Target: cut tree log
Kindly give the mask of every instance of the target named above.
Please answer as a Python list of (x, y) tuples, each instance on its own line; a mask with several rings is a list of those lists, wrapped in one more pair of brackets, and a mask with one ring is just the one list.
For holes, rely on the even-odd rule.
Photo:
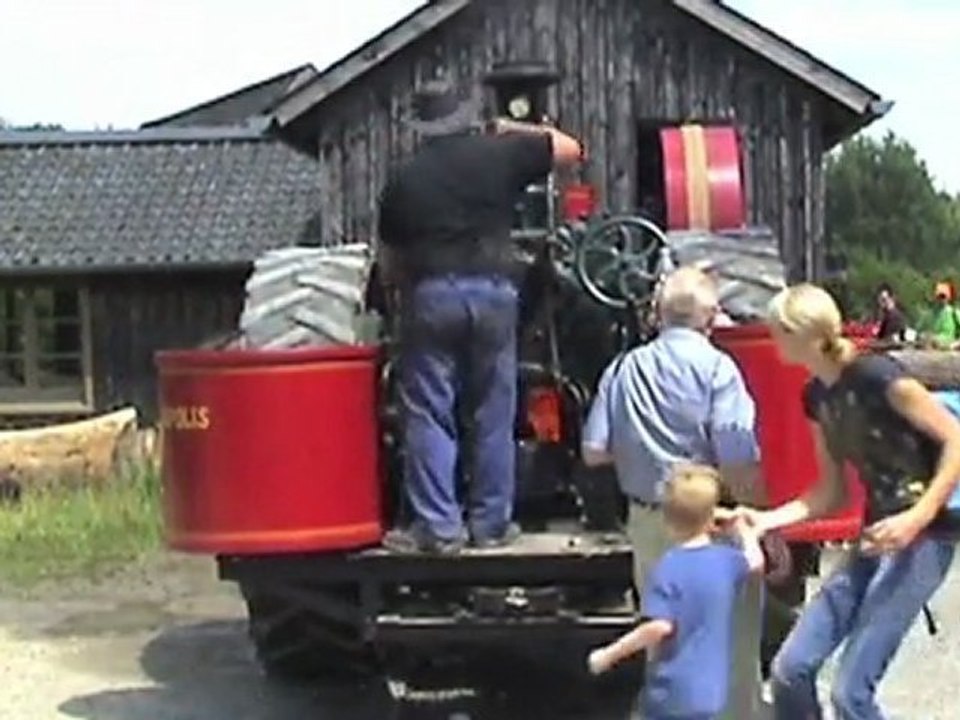
[(111, 413), (79, 421), (36, 428), (0, 432), (0, 473), (26, 487), (105, 481), (123, 469), (126, 463), (134, 462), (138, 453), (136, 408), (126, 408)]
[(910, 374), (932, 390), (960, 389), (960, 352), (947, 350), (923, 349), (900, 349), (889, 351), (888, 354), (900, 362)]

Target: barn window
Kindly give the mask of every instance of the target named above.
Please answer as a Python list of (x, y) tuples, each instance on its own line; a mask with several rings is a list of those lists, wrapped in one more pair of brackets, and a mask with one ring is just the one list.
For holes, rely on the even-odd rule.
[(88, 410), (92, 402), (92, 386), (90, 366), (90, 323), (88, 297), (84, 289), (62, 287), (0, 286), (0, 413), (66, 413)]

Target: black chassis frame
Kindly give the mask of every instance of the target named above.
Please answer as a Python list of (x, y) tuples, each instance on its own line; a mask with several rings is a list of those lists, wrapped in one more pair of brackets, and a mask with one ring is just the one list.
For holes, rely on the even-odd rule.
[[(570, 532), (526, 534), (517, 547), (491, 550), (467, 550), (456, 556), (392, 553), (381, 548), (347, 552), (217, 557), (219, 579), (238, 583), (242, 587), (265, 588), (304, 608), (361, 628), (363, 638), (373, 644), (446, 643), (485, 641), (516, 641), (531, 636), (604, 643), (636, 625), (634, 606), (628, 599), (632, 590), (632, 562), (629, 544), (621, 533)], [(426, 588), (465, 594), (473, 600), (471, 608), (461, 604), (445, 610), (442, 603), (430, 602), (427, 613), (409, 611), (397, 605), (394, 595), (399, 588)], [(602, 592), (606, 602), (568, 602), (568, 591)], [(325, 588), (333, 589), (352, 588), (347, 601), (316, 591)]]

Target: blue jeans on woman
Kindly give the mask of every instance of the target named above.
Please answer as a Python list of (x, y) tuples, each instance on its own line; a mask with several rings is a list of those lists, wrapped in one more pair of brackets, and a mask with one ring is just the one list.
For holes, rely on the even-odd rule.
[(876, 688), (905, 636), (929, 599), (940, 586), (949, 570), (955, 552), (955, 541), (925, 533), (905, 549), (890, 555), (870, 557), (855, 550), (824, 584), (818, 595), (806, 608), (773, 662), (774, 717), (778, 720), (822, 720), (822, 712), (817, 698), (816, 679), (822, 665), (843, 641), (847, 641), (839, 662), (830, 698), (838, 720), (884, 720), (875, 698)]

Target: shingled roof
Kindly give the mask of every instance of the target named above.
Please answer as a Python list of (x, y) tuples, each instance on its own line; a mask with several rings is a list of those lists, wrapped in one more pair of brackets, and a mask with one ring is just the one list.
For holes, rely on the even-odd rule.
[(256, 128), (163, 128), (125, 132), (0, 132), (0, 273), (94, 271), (237, 265), (249, 263), (265, 250), (283, 246), (319, 243), (319, 179), (316, 162)]

